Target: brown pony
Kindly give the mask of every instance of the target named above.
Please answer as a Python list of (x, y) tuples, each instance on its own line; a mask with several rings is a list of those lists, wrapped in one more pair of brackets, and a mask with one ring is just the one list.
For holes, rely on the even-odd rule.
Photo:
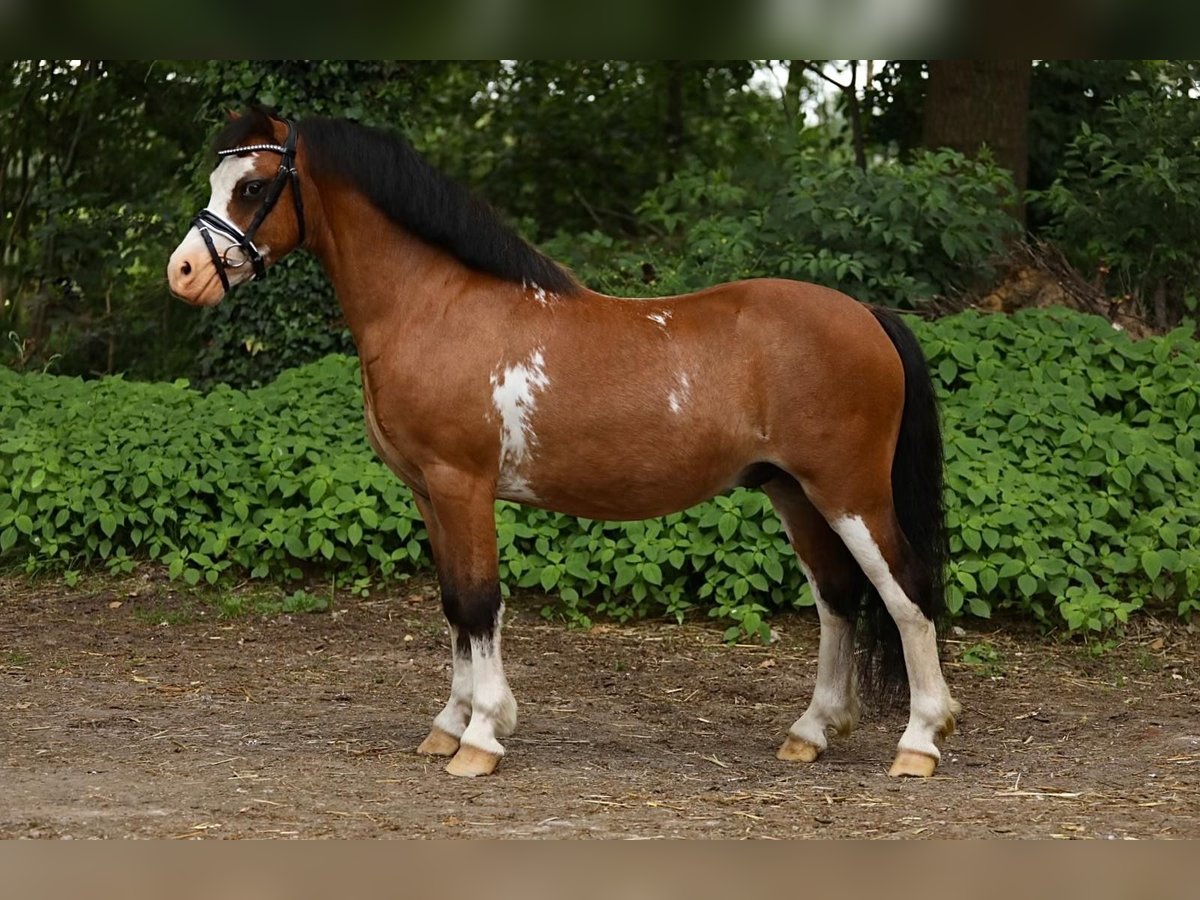
[(782, 760), (813, 761), (827, 748), (827, 731), (848, 732), (859, 719), (854, 658), (857, 621), (880, 687), (889, 673), (907, 674), (911, 714), (889, 774), (930, 776), (958, 710), (941, 673), (934, 621), (942, 609), (946, 549), (942, 508), (942, 454), (935, 399), (921, 350), (902, 320), (824, 287), (773, 278), (724, 284), (685, 296), (633, 301), (594, 293), (515, 234), (488, 206), (434, 170), (399, 137), (348, 122), (315, 117), (296, 124), (255, 108), (230, 122), (217, 139), (211, 199), (168, 262), (170, 290), (191, 304), (209, 307), (299, 246), (315, 254), (329, 274), (360, 354), (367, 434), (376, 453), (410, 488), (430, 535), (452, 647), (451, 695), (418, 752), (448, 756), (452, 775), (484, 775), (495, 770), (518, 715), (501, 663), (501, 599), (493, 503), (501, 498), (594, 519), (641, 519), (684, 509), (739, 485), (762, 487), (777, 509), (816, 599), (821, 628), (816, 686), (810, 706), (792, 726), (777, 755)]

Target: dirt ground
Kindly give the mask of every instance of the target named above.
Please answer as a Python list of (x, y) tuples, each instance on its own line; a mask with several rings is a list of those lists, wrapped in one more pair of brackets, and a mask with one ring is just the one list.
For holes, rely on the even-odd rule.
[(183, 595), (152, 571), (120, 580), (86, 578), (74, 590), (56, 582), (0, 581), (0, 837), (990, 837), (1136, 838), (1200, 836), (1200, 634), (1148, 620), (1098, 658), (1079, 645), (979, 632), (959, 633), (947, 644), (947, 676), (965, 711), (935, 779), (896, 781), (885, 776), (904, 715), (866, 716), (860, 729), (810, 766), (780, 763), (772, 754), (812, 692), (817, 645), (816, 619), (798, 614), (775, 621), (780, 640), (770, 647), (723, 645), (717, 626), (650, 623), (577, 631), (541, 619), (538, 597), (510, 602), (505, 638), (507, 671), (521, 707), (521, 724), (495, 777), (459, 780), (413, 752), (448, 693), (448, 649), (432, 585), (416, 580), (366, 600), (340, 594), (327, 613), (224, 618), (207, 600)]

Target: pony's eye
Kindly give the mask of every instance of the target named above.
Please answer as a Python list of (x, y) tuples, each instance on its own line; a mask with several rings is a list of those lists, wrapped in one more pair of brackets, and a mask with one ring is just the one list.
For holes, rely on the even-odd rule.
[(263, 180), (256, 180), (246, 183), (243, 189), (243, 197), (257, 197), (261, 192), (265, 183)]

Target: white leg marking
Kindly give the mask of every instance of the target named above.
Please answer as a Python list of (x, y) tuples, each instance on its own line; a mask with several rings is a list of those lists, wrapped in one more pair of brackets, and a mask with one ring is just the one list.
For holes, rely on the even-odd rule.
[(910, 688), (910, 718), (898, 748), (917, 752), (941, 759), (937, 743), (956, 709), (944, 680), (938, 657), (935, 626), (906, 595), (891, 572), (868, 528), (860, 516), (844, 516), (831, 524), (878, 591), (900, 631)]
[(460, 737), (461, 743), (502, 756), (505, 751), (497, 739), (512, 733), (517, 723), (517, 705), (504, 675), (501, 653), (500, 624), (501, 612), (491, 636), (471, 638), (473, 686), (471, 721)]
[(493, 406), (499, 418), (501, 447), (499, 464), (498, 495), (505, 499), (521, 501), (534, 501), (538, 499), (523, 468), (532, 458), (537, 441), (532, 422), (539, 394), (547, 389), (550, 383), (546, 372), (542, 348), (537, 348), (527, 360), (507, 367), (491, 376)]
[(790, 734), (816, 747), (822, 751), (827, 747), (827, 732), (831, 729), (838, 733), (848, 733), (857, 725), (860, 711), (854, 683), (854, 629), (852, 624), (836, 614), (822, 599), (816, 582), (808, 566), (801, 562), (816, 602), (821, 626), (816, 684), (810, 705), (804, 713), (790, 728)]
[(433, 725), (457, 738), (461, 737), (468, 724), (472, 708), (472, 657), (468, 655), (460, 655), (458, 645), (458, 630), (454, 625), (449, 625), (453, 672), (450, 698), (444, 708), (434, 719)]

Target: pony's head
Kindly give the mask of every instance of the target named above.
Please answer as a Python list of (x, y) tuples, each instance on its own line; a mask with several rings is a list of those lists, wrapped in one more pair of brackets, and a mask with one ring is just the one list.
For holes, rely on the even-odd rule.
[(211, 195), (207, 207), (194, 218), (191, 228), (169, 259), (167, 275), (171, 292), (192, 305), (214, 306), (238, 283), (266, 276), (266, 269), (304, 241), (306, 235), (300, 176), (296, 163), (298, 133), (293, 122), (276, 117), (257, 106), (241, 115), (231, 114), (229, 123), (215, 140), (218, 163), (210, 175)]

